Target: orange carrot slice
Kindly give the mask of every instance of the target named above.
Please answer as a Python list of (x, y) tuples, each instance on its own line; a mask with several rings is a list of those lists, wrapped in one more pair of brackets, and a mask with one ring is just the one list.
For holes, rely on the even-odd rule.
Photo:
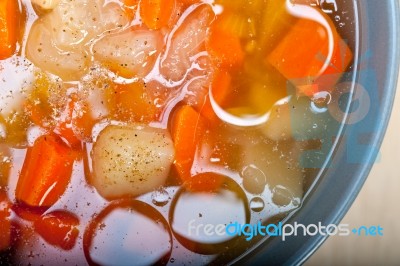
[(16, 199), (19, 201), (31, 206), (42, 207), (50, 207), (62, 196), (68, 185), (72, 172), (73, 163), (76, 155), (72, 148), (68, 147), (58, 136), (52, 134), (50, 135), (43, 135), (36, 140), (33, 146), (28, 148), (25, 160), (18, 181), (16, 191)]
[(185, 182), (191, 178), (191, 170), (197, 148), (206, 130), (206, 123), (199, 113), (194, 110), (191, 106), (186, 105), (179, 108), (175, 113), (172, 122), (172, 137), (174, 142), (175, 152), (175, 160), (174, 165), (182, 181)]
[(147, 123), (153, 121), (158, 117), (160, 112), (150, 97), (146, 92), (144, 82), (136, 82), (129, 84), (116, 84), (115, 91), (113, 96), (116, 100), (111, 104), (115, 106), (110, 106), (110, 109), (113, 110), (113, 114), (116, 119), (131, 122), (143, 122)]
[(68, 212), (62, 211), (53, 211), (42, 216), (34, 222), (34, 227), (37, 233), (41, 235), (46, 242), (61, 248), (65, 250), (69, 250), (73, 248), (76, 243), (77, 238), (79, 234), (79, 231), (77, 227), (79, 224), (79, 219), (74, 215)]
[(136, 14), (139, 2), (139, 0), (124, 0), (123, 3), (123, 8), (129, 19), (132, 20), (135, 18), (135, 14)]
[(19, 30), (19, 5), (17, 0), (2, 0), (0, 3), (0, 59), (4, 59), (9, 57), (15, 52), (16, 46)]
[(325, 27), (315, 21), (300, 18), (288, 33), (281, 41), (278, 45), (267, 57), (267, 62), (271, 64), (287, 78), (296, 85), (300, 94), (311, 96), (320, 91), (332, 91), (336, 82), (345, 71), (352, 59), (352, 53), (349, 47), (343, 41), (326, 15), (323, 15), (329, 24), (333, 37), (333, 52), (330, 58), (329, 51), (330, 40), (328, 32)]
[(0, 246), (0, 252), (6, 249), (10, 246), (11, 236), (11, 222), (10, 218), (11, 214), (11, 204), (5, 192), (1, 190), (0, 193)]
[(211, 27), (209, 35), (206, 41), (206, 45), (208, 53), (210, 54), (211, 58), (216, 65), (226, 69), (238, 67), (243, 63), (244, 58), (244, 54), (239, 37), (222, 30), (216, 26)]

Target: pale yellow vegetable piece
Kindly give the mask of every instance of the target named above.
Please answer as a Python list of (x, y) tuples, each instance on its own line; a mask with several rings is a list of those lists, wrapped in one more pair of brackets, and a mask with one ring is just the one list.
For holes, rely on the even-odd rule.
[(100, 195), (107, 199), (113, 199), (125, 196), (137, 196), (153, 190), (163, 185), (167, 179), (170, 167), (174, 159), (174, 152), (173, 143), (167, 130), (136, 124), (137, 125), (123, 126), (109, 125), (99, 135), (93, 147), (92, 154), (92, 160), (93, 172), (88, 181), (95, 187)]

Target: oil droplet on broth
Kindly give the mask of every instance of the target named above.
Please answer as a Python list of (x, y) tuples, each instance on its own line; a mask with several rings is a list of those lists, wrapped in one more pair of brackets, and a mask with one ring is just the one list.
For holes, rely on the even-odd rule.
[(328, 92), (324, 91), (322, 91), (313, 95), (312, 99), (311, 100), (311, 110), (316, 113), (323, 113), (327, 111), (328, 109), (328, 107), (332, 99), (332, 95)]
[(260, 212), (264, 209), (265, 205), (265, 204), (262, 198), (258, 197), (257, 197), (250, 199), (250, 209), (255, 212)]
[(241, 176), (243, 179), (243, 185), (244, 189), (250, 193), (255, 194), (261, 194), (264, 190), (266, 185), (267, 179), (263, 171), (258, 168), (257, 166), (253, 165), (249, 165), (245, 167), (244, 167), (242, 171), (241, 172)]
[(227, 225), (233, 223), (238, 223), (243, 224), (249, 221), (249, 215), (248, 202), (244, 192), (239, 185), (229, 178), (225, 177), (224, 182), (219, 188), (212, 191), (190, 191), (184, 188), (179, 191), (173, 200), (170, 212), (170, 224), (175, 236), (180, 243), (187, 248), (198, 253), (205, 254), (215, 254), (223, 251), (235, 241), (234, 237), (228, 235), (225, 230)]
[(167, 191), (162, 187), (159, 188), (152, 193), (151, 198), (153, 204), (160, 207), (164, 206), (169, 202), (170, 198), (170, 197)]
[(286, 188), (282, 186), (278, 186), (273, 189), (273, 195), (272, 199), (273, 203), (279, 206), (287, 206), (291, 204), (292, 202), (294, 205), (298, 205), (300, 203), (300, 199), (294, 197), (290, 191)]
[(137, 265), (143, 265), (164, 264), (168, 261), (171, 254), (172, 246), (172, 239), (168, 224), (164, 218), (159, 212), (149, 205), (140, 201), (130, 200), (122, 200), (124, 201), (113, 202), (98, 215), (86, 229), (83, 242), (85, 255), (90, 264), (111, 265), (128, 265), (133, 263)]

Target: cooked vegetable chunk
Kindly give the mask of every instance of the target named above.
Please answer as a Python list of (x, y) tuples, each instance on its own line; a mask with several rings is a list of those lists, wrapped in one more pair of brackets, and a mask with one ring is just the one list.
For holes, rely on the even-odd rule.
[(19, 31), (19, 15), (20, 17), (18, 2), (17, 0), (2, 0), (0, 3), (0, 60), (10, 57), (14, 53), (16, 48), (17, 38)]
[(170, 135), (166, 130), (154, 128), (138, 124), (127, 126), (119, 126), (111, 125), (105, 128), (99, 135), (94, 145), (92, 154), (93, 166), (93, 175), (91, 175), (89, 181), (104, 198), (111, 199), (126, 196), (126, 195), (135, 196), (151, 191), (156, 188), (163, 185), (168, 175), (170, 167), (174, 158), (174, 147)]

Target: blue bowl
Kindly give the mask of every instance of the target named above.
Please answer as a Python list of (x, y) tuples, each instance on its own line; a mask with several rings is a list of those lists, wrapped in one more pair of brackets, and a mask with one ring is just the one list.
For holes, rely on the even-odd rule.
[[(364, 183), (377, 157), (379, 160), (379, 150), (389, 119), (395, 94), (397, 76), (399, 69), (400, 52), (399, 5), (399, 0), (378, 1), (374, 0), (353, 0), (346, 3), (354, 13), (354, 30), (343, 34), (355, 39), (355, 70), (352, 78), (354, 87), (350, 103), (348, 107), (350, 111), (345, 123), (342, 127), (334, 149), (328, 162), (323, 168), (318, 177), (311, 186), (304, 200), (301, 208), (287, 217), (284, 222), (290, 224), (296, 223), (305, 225), (321, 223), (323, 225), (338, 224), (350, 207)], [(300, 235), (287, 238), (283, 241), (280, 237), (270, 237), (261, 242), (235, 261), (240, 264), (270, 265), (295, 264), (303, 263), (323, 242), (327, 237), (322, 235), (306, 236)], [(360, 108), (360, 104), (367, 105), (364, 111), (351, 113), (351, 110)]]

